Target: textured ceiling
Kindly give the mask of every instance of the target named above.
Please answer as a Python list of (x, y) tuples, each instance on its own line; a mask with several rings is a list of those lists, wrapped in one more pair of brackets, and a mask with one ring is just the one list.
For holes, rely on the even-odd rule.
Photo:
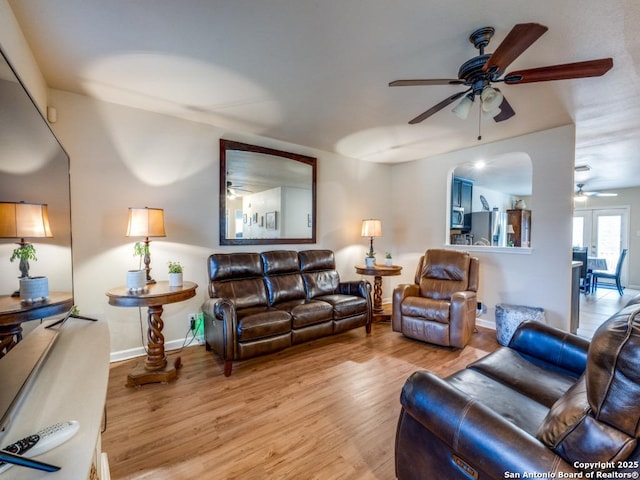
[(467, 39), (472, 30), (489, 25), (497, 31), (486, 52), (492, 52), (516, 23), (539, 22), (550, 29), (509, 67), (513, 70), (613, 56), (614, 68), (603, 77), (500, 87), (518, 115), (498, 125), (490, 119), (481, 121), (483, 143), (572, 123), (576, 124), (576, 165), (588, 164), (592, 170), (575, 178), (590, 190), (640, 185), (640, 162), (635, 158), (640, 148), (640, 83), (637, 76), (640, 63), (640, 4), (631, 0), (488, 0), (478, 1), (404, 0), (268, 0), (201, 1), (189, 0), (13, 0), (9, 1), (50, 87), (281, 140), (375, 162), (403, 162), (476, 145), (479, 125), (477, 109), (463, 122), (447, 108), (416, 126), (406, 122), (462, 88), (454, 86), (388, 88), (389, 81), (405, 78), (455, 78), (460, 64), (478, 53)]

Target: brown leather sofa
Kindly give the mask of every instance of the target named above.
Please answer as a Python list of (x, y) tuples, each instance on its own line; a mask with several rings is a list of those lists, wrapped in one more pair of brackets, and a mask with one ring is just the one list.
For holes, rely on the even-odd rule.
[(203, 305), (206, 348), (217, 353), (224, 362), (224, 372), (227, 377), (231, 374), (233, 361), (246, 359), (280, 350), (299, 343), (363, 326), (370, 334), (372, 316), (371, 287), (368, 281), (340, 282), (333, 251), (327, 250), (307, 250), (298, 252), (281, 250), (256, 253), (213, 254), (208, 258), (209, 286), (209, 297)]
[(597, 330), (591, 342), (541, 323), (529, 321), (521, 324), (507, 347), (503, 347), (443, 380), (426, 371), (415, 372), (405, 383), (401, 396), (402, 407), (397, 430), (395, 457), (397, 478), (401, 480), (431, 479), (576, 478), (638, 478), (631, 476), (640, 470), (640, 449), (637, 445), (640, 429), (640, 299), (636, 299), (610, 318)]
[(415, 276), (415, 284), (399, 284), (393, 291), (392, 330), (403, 333), (407, 337), (439, 345), (463, 348), (469, 341), (475, 329), (477, 302), (476, 293), (478, 288), (479, 260), (465, 252), (441, 249), (429, 249), (419, 260)]

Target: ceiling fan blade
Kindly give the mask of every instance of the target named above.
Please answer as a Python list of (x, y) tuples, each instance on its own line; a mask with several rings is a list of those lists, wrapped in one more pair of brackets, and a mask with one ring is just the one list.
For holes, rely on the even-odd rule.
[(535, 23), (516, 24), (490, 57), (483, 67), (484, 72), (492, 71), (499, 75), (520, 55), (542, 35), (548, 30), (548, 27)]
[(510, 72), (504, 78), (505, 83), (510, 84), (530, 83), (534, 82), (558, 80), (589, 77), (600, 76), (604, 74), (612, 68), (613, 64), (612, 58), (605, 58), (594, 60), (557, 65), (530, 69)]
[(437, 85), (457, 85), (466, 83), (462, 80), (456, 79), (409, 79), (407, 80), (397, 80), (389, 83), (389, 87), (402, 86), (414, 86)]
[(463, 96), (471, 90), (470, 88), (469, 90), (457, 93), (449, 97), (437, 104), (432, 107), (420, 115), (409, 121), (409, 124), (416, 124), (421, 122), (444, 108)]
[[(499, 107), (500, 112), (496, 115), (493, 118), (495, 122), (499, 122), (507, 120), (514, 116), (515, 112), (505, 97), (503, 97), (503, 100)], [(496, 88), (495, 90), (500, 91)]]

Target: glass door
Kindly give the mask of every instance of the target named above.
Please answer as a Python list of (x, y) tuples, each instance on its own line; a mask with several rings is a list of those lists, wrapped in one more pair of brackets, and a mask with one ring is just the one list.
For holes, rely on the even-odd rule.
[[(628, 244), (628, 228), (629, 208), (609, 208), (575, 209), (573, 220), (573, 246), (582, 247), (588, 247), (588, 256), (606, 260), (606, 269), (612, 273), (615, 272), (617, 262), (621, 252)], [(623, 285), (627, 283), (628, 262), (624, 262), (621, 278)]]

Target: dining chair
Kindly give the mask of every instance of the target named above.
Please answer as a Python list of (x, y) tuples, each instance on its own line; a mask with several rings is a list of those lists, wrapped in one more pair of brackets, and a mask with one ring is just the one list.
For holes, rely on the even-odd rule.
[(618, 260), (616, 267), (615, 273), (611, 273), (606, 271), (596, 270), (592, 271), (593, 284), (594, 292), (598, 287), (598, 279), (610, 279), (615, 281), (615, 285), (621, 297), (622, 296), (624, 287), (622, 287), (620, 278), (621, 276), (622, 265), (627, 254), (627, 249), (623, 249)]
[(591, 271), (588, 267), (588, 247), (573, 247), (573, 261), (580, 261), (582, 264), (580, 268), (580, 291), (588, 295), (591, 291), (592, 285), (592, 278)]

